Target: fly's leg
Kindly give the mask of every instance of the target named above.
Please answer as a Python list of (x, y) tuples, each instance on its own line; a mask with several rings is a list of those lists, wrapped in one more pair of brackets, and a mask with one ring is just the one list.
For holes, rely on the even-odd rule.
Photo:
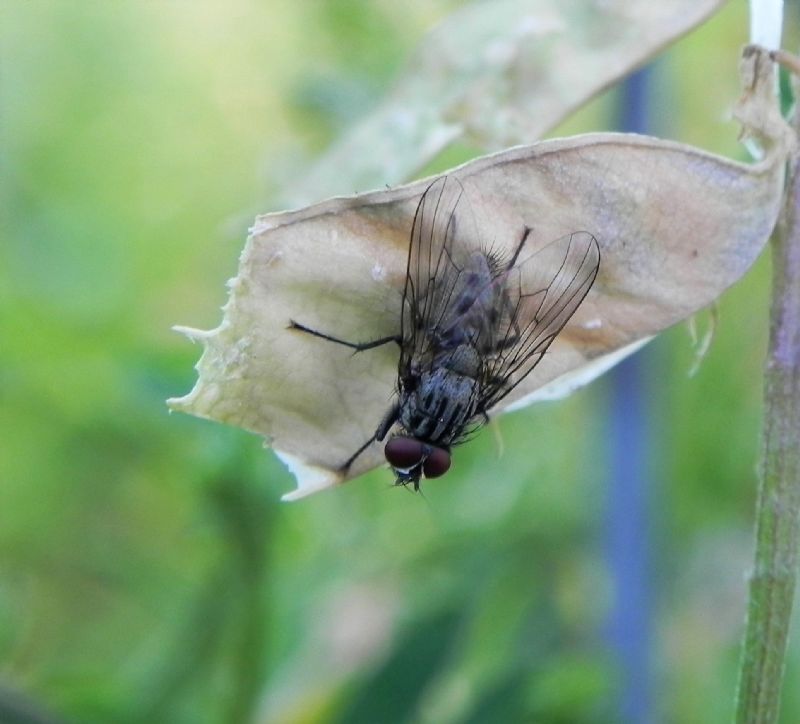
[[(402, 345), (402, 336), (394, 335), (363, 343), (353, 343), (318, 331), (305, 326), (290, 319), (289, 328), (348, 347), (358, 352), (378, 347), (393, 342)], [(339, 469), (342, 472), (346, 472), (357, 458), (375, 441), (382, 441), (399, 416), (399, 405), (396, 401), (387, 412), (373, 435), (348, 458)]]
[(398, 335), (394, 335), (363, 343), (354, 343), (317, 331), (298, 323), (291, 319), (289, 328), (303, 332), (353, 349), (357, 352), (375, 348), (391, 342), (395, 342), (400, 346), (402, 342), (402, 338)]
[(399, 418), (400, 414), (400, 407), (399, 402), (395, 401), (390, 409), (387, 411), (377, 429), (373, 439), (377, 441), (382, 441), (388, 433), (391, 428)]
[(388, 432), (397, 420), (399, 416), (399, 405), (396, 401), (387, 412), (373, 435), (340, 467), (340, 472), (346, 472), (357, 458), (375, 441), (382, 441)]
[(357, 449), (357, 451), (340, 466), (339, 471), (343, 473), (347, 472), (352, 464), (364, 451), (368, 447), (377, 439), (373, 434), (363, 445)]
[(532, 230), (530, 227), (526, 226), (524, 228), (523, 234), (518, 246), (514, 252), (510, 261), (507, 266), (506, 271), (510, 271), (516, 263), (520, 253), (528, 238)]

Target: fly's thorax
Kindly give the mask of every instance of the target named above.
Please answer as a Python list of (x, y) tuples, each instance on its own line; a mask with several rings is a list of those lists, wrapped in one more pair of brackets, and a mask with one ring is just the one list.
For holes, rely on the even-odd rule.
[(475, 415), (478, 383), (472, 376), (465, 375), (443, 366), (437, 366), (421, 374), (415, 389), (401, 392), (399, 423), (413, 437), (439, 445), (448, 445), (461, 436), (465, 428)]

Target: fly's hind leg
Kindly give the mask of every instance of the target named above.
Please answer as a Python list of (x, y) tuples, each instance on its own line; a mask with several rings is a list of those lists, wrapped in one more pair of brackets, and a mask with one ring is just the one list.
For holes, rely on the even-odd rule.
[(324, 333), (310, 328), (295, 321), (291, 320), (288, 328), (309, 334), (316, 337), (348, 347), (358, 352), (378, 347), (394, 341), (400, 346), (402, 339), (399, 335), (393, 335), (362, 343), (353, 343)]
[(506, 271), (510, 271), (515, 265), (522, 250), (526, 243), (528, 238), (532, 231), (532, 229), (526, 225), (524, 228), (522, 236), (519, 243), (512, 256), (507, 266)]

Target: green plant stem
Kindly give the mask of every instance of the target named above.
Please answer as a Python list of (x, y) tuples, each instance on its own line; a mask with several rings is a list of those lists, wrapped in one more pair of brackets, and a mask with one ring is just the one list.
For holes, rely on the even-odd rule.
[(773, 290), (769, 346), (765, 372), (765, 416), (757, 513), (755, 563), (749, 586), (749, 601), (740, 672), (736, 719), (739, 724), (765, 724), (776, 721), (778, 716), (787, 642), (798, 567), (798, 542), (800, 538), (800, 177), (797, 153), (790, 163), (785, 203), (773, 241)]

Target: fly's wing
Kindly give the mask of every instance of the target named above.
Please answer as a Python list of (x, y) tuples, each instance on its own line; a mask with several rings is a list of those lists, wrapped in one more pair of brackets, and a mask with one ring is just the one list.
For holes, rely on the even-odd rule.
[(480, 410), (487, 411), (524, 379), (541, 360), (550, 345), (582, 302), (596, 278), (600, 261), (600, 251), (596, 239), (588, 232), (576, 232), (554, 241), (515, 265), (496, 281), (504, 282), (504, 289), (498, 288), (496, 305), (498, 321), (493, 338), (493, 352), (486, 358), (481, 375)]
[(470, 255), (479, 247), (477, 226), (462, 185), (455, 177), (444, 176), (433, 182), (423, 193), (415, 214), (410, 239), (401, 327), (402, 347), (399, 367), (401, 376), (409, 371), (413, 359), (418, 365), (430, 362), (437, 349), (437, 343), (449, 321), (454, 317), (459, 295), (470, 266)]

